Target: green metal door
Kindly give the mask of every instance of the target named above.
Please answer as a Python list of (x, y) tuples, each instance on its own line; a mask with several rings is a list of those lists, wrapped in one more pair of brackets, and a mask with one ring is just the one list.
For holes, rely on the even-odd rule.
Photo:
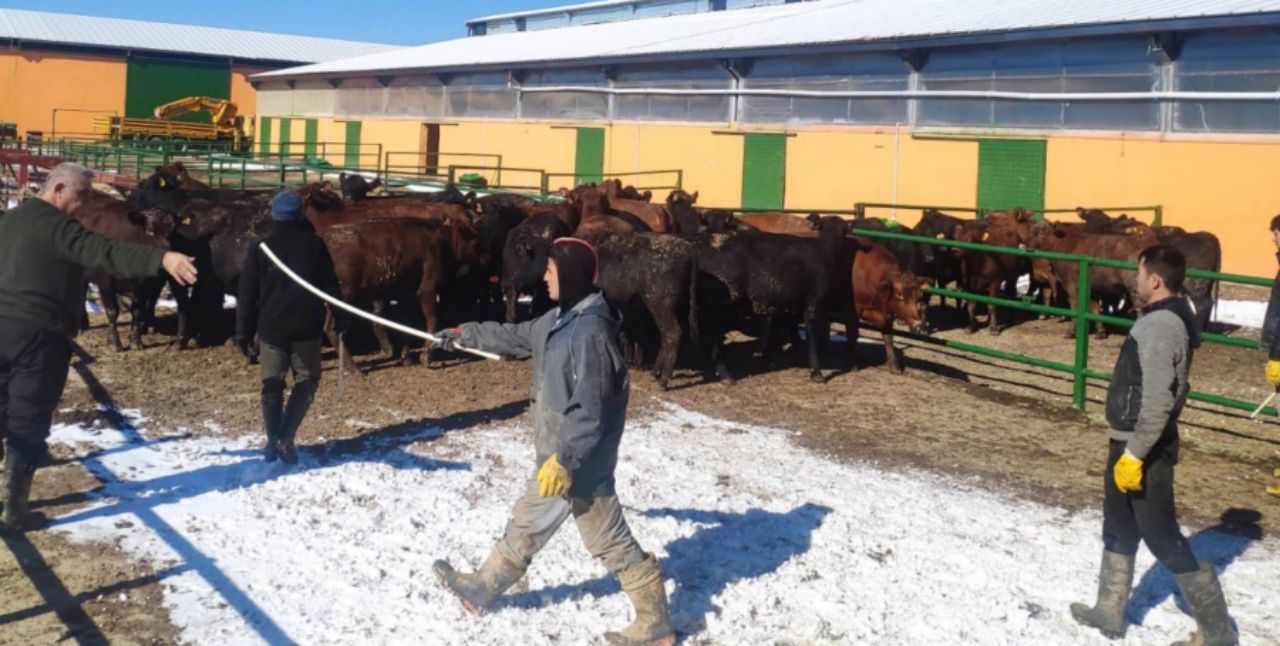
[(754, 209), (780, 209), (784, 207), (785, 193), (786, 135), (749, 133), (744, 136), (742, 191), (741, 203), (743, 208)]
[(1011, 140), (985, 139), (979, 141), (979, 163), (977, 197), (977, 209), (1003, 210), (1019, 207), (1030, 210), (1044, 209), (1046, 154), (1046, 140)]
[(270, 142), (272, 135), (272, 126), (270, 117), (260, 117), (260, 129), (258, 145), (259, 155), (265, 157), (270, 153)]
[[(127, 66), (125, 109), (125, 116), (131, 118), (154, 118), (154, 107), (179, 99), (192, 96), (205, 96), (227, 99), (230, 95), (230, 68), (226, 65), (206, 65), (157, 59), (130, 57)], [(177, 117), (181, 121), (211, 123), (211, 116), (206, 112), (198, 112)]]
[(289, 118), (279, 118), (280, 128), (280, 133), (279, 156), (282, 158), (288, 157), (290, 153), (291, 129), (291, 124), (292, 120)]
[(304, 145), (304, 160), (312, 160), (317, 158), (318, 122), (316, 119), (307, 119), (305, 122)]
[(575, 185), (591, 182), (598, 183), (603, 180), (604, 148), (605, 144), (605, 131), (601, 128), (577, 128), (577, 134), (575, 160)]
[(344, 167), (354, 169), (360, 168), (361, 154), (360, 156), (361, 148), (361, 122), (357, 121), (348, 121), (346, 124), (346, 130), (344, 144), (345, 157), (344, 160)]

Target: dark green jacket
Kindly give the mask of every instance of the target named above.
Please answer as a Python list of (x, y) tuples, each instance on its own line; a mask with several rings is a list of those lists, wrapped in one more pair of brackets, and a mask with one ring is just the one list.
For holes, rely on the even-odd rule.
[(31, 199), (0, 217), (0, 317), (25, 320), (72, 337), (77, 334), (84, 309), (84, 283), (86, 270), (94, 270), (125, 278), (140, 278), (157, 275), (160, 271), (164, 250), (157, 248), (111, 240), (84, 228), (79, 222), (40, 199)]

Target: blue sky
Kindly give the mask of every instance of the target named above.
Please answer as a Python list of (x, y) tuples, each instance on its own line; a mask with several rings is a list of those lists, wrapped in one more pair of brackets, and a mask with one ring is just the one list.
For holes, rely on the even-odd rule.
[(410, 45), (465, 36), (464, 20), (494, 13), (574, 3), (579, 0), (286, 0), (219, 0), (188, 2), (163, 0), (0, 0), (0, 6), (9, 8), (201, 25)]

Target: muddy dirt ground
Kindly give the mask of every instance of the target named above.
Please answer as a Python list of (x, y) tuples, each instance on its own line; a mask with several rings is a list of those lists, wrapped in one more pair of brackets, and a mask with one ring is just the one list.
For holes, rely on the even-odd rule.
[[(737, 384), (706, 383), (696, 371), (680, 370), (669, 392), (661, 392), (650, 375), (636, 371), (633, 378), (633, 415), (639, 415), (667, 400), (710, 415), (797, 431), (796, 441), (837, 459), (945, 472), (999, 491), (1077, 510), (1099, 505), (1106, 445), (1101, 412), (1102, 386), (1091, 386), (1085, 413), (1070, 407), (1071, 382), (1068, 375), (978, 357), (933, 345), (899, 339), (907, 373), (896, 376), (883, 367), (884, 353), (877, 333), (866, 333), (857, 350), (862, 369), (841, 372), (838, 349), (829, 354), (828, 383), (813, 384), (796, 354), (785, 357), (786, 368), (764, 372), (745, 341), (730, 347), (731, 368), (741, 377)], [(171, 643), (177, 638), (162, 603), (165, 572), (125, 559), (114, 545), (71, 545), (47, 530), (8, 540), (0, 558), (0, 642), (30, 644), (74, 640), (131, 644)], [(144, 348), (117, 354), (109, 349), (100, 316), (83, 336), (58, 420), (107, 426), (113, 421), (98, 404), (141, 409), (152, 421), (148, 428), (173, 433), (240, 435), (259, 432), (258, 371), (229, 345), (178, 352), (169, 336), (147, 335)], [(430, 421), (462, 433), (471, 425), (525, 416), (529, 364), (451, 359), (434, 365), (405, 367), (371, 356), (361, 357), (366, 376), (347, 375), (341, 399), (334, 352), (326, 351), (325, 380), (299, 442), (316, 455), (359, 450), (368, 439), (393, 440)], [(1280, 501), (1262, 492), (1280, 461), (1280, 419), (1251, 422), (1246, 413), (1193, 403), (1184, 414), (1182, 458), (1177, 479), (1183, 524), (1190, 530), (1215, 525), (1228, 509), (1257, 510), (1268, 535), (1280, 531)], [(1195, 388), (1258, 402), (1268, 393), (1261, 375), (1264, 357), (1258, 352), (1208, 344), (1195, 356)], [(1064, 322), (1031, 320), (1017, 323), (997, 337), (952, 328), (936, 336), (1070, 363), (1073, 343), (1061, 338)], [(80, 507), (98, 482), (61, 448), (54, 453), (61, 461), (39, 473), (33, 496), (35, 506), (54, 516)], [(1124, 336), (1091, 342), (1091, 366), (1109, 370)], [(935, 322), (945, 329), (956, 322), (945, 315)]]

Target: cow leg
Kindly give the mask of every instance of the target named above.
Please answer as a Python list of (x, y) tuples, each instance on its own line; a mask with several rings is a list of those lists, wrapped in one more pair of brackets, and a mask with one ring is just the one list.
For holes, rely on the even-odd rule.
[[(418, 293), (420, 307), (426, 324), (426, 330), (427, 334), (434, 334), (439, 328), (439, 310), (437, 298), (438, 294), (438, 287), (434, 284), (421, 286)], [(423, 349), (423, 362), (429, 370), (433, 350), (429, 342)], [(408, 351), (407, 346), (405, 350), (407, 356)]]
[(850, 364), (850, 371), (858, 368), (857, 353), (860, 335), (860, 320), (855, 316), (846, 323), (847, 358)]
[(893, 332), (893, 322), (892, 317), (881, 330), (887, 362), (887, 366), (894, 374), (902, 374), (904, 371), (898, 360), (897, 353), (894, 343)]
[[(990, 336), (999, 336), (1000, 330), (998, 319), (998, 307), (991, 303), (988, 307), (988, 324)], [(995, 288), (989, 291), (988, 295), (994, 298), (1000, 294), (1000, 288), (998, 283)]]
[(661, 337), (659, 352), (655, 364), (655, 372), (659, 386), (666, 391), (674, 369), (683, 333), (676, 311), (674, 307), (652, 307), (650, 310)]
[(119, 301), (119, 296), (109, 281), (104, 281), (99, 287), (100, 298), (107, 320), (108, 337), (114, 349), (118, 352), (123, 352), (124, 350), (117, 328), (120, 310)]
[(976, 316), (978, 302), (970, 300), (966, 303), (967, 319), (968, 319), (966, 332), (970, 334), (977, 332), (978, 326)]
[[(1109, 333), (1106, 323), (1098, 323), (1095, 337), (1100, 340), (1108, 339)], [(1101, 306), (1100, 302), (1096, 300), (1091, 300), (1089, 308), (1092, 313), (1097, 314), (1101, 311)], [(1095, 323), (1091, 322), (1089, 324), (1090, 329), (1089, 332), (1094, 333), (1093, 327)]]
[(804, 328), (808, 342), (808, 356), (811, 382), (820, 383), (825, 383), (820, 367), (819, 358), (819, 347), (822, 341), (817, 337), (818, 325), (818, 309), (821, 302), (813, 302), (807, 306), (804, 317)]
[(502, 289), (505, 302), (505, 314), (507, 323), (513, 323), (517, 322), (517, 307), (519, 294), (512, 284), (504, 283)]
[[(393, 359), (397, 358), (397, 353), (391, 342), (386, 330), (383, 326), (376, 324), (372, 326), (374, 334), (378, 342), (382, 352), (389, 358)], [(373, 302), (372, 309), (374, 314), (382, 318), (388, 318), (389, 302), (385, 300), (379, 299)]]

